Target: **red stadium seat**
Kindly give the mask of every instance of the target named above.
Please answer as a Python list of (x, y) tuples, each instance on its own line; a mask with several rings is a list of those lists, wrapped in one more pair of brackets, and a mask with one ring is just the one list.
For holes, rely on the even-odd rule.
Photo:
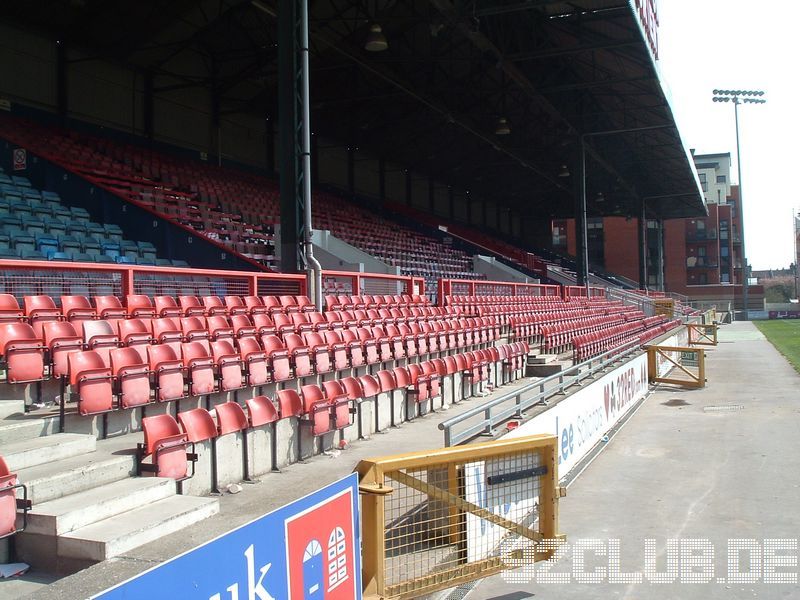
[(303, 402), (296, 390), (292, 389), (287, 389), (278, 391), (276, 396), (278, 404), (280, 418), (283, 419), (291, 417), (300, 417), (303, 413)]
[(238, 340), (238, 345), (240, 356), (243, 362), (248, 386), (257, 386), (265, 384), (270, 381), (267, 355), (262, 349), (258, 342), (253, 338), (246, 337)]
[(241, 297), (237, 296), (229, 296), (224, 296), (224, 304), (229, 315), (245, 315), (250, 312), (248, 308)]
[(173, 317), (178, 318), (183, 316), (183, 310), (177, 303), (174, 297), (170, 296), (155, 296), (154, 299), (155, 312), (157, 317)]
[(214, 360), (209, 354), (204, 345), (199, 342), (187, 342), (182, 345), (182, 353), (183, 363), (188, 377), (189, 389), (189, 395), (196, 396), (209, 394), (217, 391), (214, 374)]
[(299, 335), (295, 334), (286, 334), (284, 338), (288, 352), (292, 359), (295, 377), (304, 377), (313, 374), (313, 369), (311, 363), (310, 350)]
[(181, 307), (183, 315), (187, 317), (194, 316), (206, 316), (206, 310), (195, 296), (179, 296), (178, 299), (179, 306)]
[(32, 327), (26, 323), (16, 322), (7, 322), (0, 324), (0, 360), (6, 373), (6, 382), (11, 383), (24, 383), (43, 380), (45, 374), (44, 355), (45, 346), (43, 340), (36, 336)]
[(330, 349), (333, 359), (333, 366), (334, 370), (339, 371), (350, 368), (350, 364), (347, 345), (343, 341), (341, 335), (335, 331), (326, 331), (323, 335), (326, 343)]
[(228, 391), (241, 389), (244, 385), (242, 366), (242, 359), (240, 355), (228, 340), (219, 340), (211, 343), (213, 359), (217, 367), (221, 391)]
[(153, 373), (156, 386), (156, 397), (158, 401), (166, 401), (179, 399), (185, 397), (184, 386), (184, 367), (180, 355), (170, 346), (152, 345), (147, 347), (147, 353), (150, 369)]
[(350, 408), (351, 402), (344, 387), (339, 381), (331, 380), (323, 383), (324, 392), (328, 402), (331, 407), (331, 414), (333, 421), (333, 428), (339, 430), (348, 427), (351, 423)]
[(216, 296), (204, 296), (200, 299), (205, 310), (205, 314), (210, 317), (216, 315), (225, 316), (228, 314), (228, 310), (220, 298)]
[(9, 294), (0, 294), (0, 323), (13, 322), (22, 322), (24, 318), (24, 312), (20, 307), (15, 297)]
[(84, 415), (97, 414), (113, 410), (113, 403), (112, 372), (110, 367), (98, 352), (90, 351), (75, 352), (68, 355), (68, 371), (73, 400), (77, 401), (79, 414)]
[(152, 331), (150, 327), (150, 320), (134, 319), (116, 321), (120, 342), (127, 346), (137, 346), (149, 344), (153, 342)]
[[(186, 448), (189, 444), (188, 436), (181, 431), (176, 420), (169, 413), (142, 418), (142, 428), (144, 436), (144, 443), (139, 445), (139, 471), (151, 471), (154, 476), (171, 478), (180, 481), (188, 477), (188, 460)], [(148, 456), (152, 456), (152, 465), (146, 465), (141, 460)]]
[(115, 296), (95, 296), (91, 299), (94, 303), (98, 319), (124, 319), (128, 316), (126, 311), (119, 299)]
[(83, 333), (84, 342), (86, 349), (95, 351), (102, 355), (108, 364), (109, 358), (110, 350), (120, 346), (119, 336), (109, 321), (102, 320), (96, 321), (83, 321), (81, 325)]
[(68, 322), (53, 321), (44, 324), (44, 342), (49, 351), (51, 366), (51, 377), (62, 378), (68, 376), (68, 368), (67, 357), (70, 353), (83, 350), (83, 338), (76, 331), (73, 325)]
[(249, 426), (248, 418), (243, 409), (237, 402), (226, 402), (213, 407), (217, 415), (217, 434), (220, 436), (240, 431), (246, 430)]
[(120, 348), (111, 350), (110, 357), (112, 374), (115, 380), (116, 394), (119, 399), (119, 403), (122, 408), (129, 408), (146, 404), (151, 402), (150, 373), (149, 367), (143, 360), (141, 355), (133, 348)]
[(56, 321), (63, 320), (63, 316), (53, 301), (49, 296), (40, 295), (38, 296), (25, 296), (24, 301), (24, 307), (27, 318), (38, 338), (43, 338), (43, 323), (51, 321)]
[(331, 372), (332, 368), (330, 348), (320, 333), (312, 332), (303, 333), (303, 339), (305, 344), (310, 350), (313, 357), (314, 365), (314, 371), (319, 374)]
[(273, 377), (273, 381), (283, 381), (291, 379), (291, 366), (288, 351), (281, 340), (277, 336), (271, 335), (262, 336), (262, 345), (271, 362)]
[[(17, 474), (11, 472), (2, 456), (0, 456), (0, 539), (7, 537), (23, 530), (27, 522), (27, 512), (30, 508), (27, 498), (27, 490), (25, 486), (19, 483)], [(21, 504), (24, 511), (22, 528), (17, 529), (18, 508)], [(22, 497), (18, 502), (17, 498), (18, 490), (22, 490)]]
[(203, 408), (196, 408), (178, 413), (178, 421), (182, 429), (186, 434), (189, 441), (195, 443), (213, 439), (217, 437), (217, 427), (210, 413)]
[(267, 424), (276, 422), (279, 418), (278, 412), (272, 400), (265, 396), (257, 396), (250, 399), (246, 400), (246, 404), (248, 411), (250, 427), (258, 427)]
[(303, 404), (303, 411), (310, 420), (312, 435), (319, 436), (328, 433), (331, 429), (331, 416), (330, 405), (323, 392), (317, 385), (304, 385), (301, 389)]
[(92, 320), (97, 318), (97, 311), (92, 307), (88, 298), (84, 296), (70, 295), (66, 296), (61, 296), (61, 310), (66, 320), (72, 323), (84, 320)]
[(155, 309), (149, 297), (145, 295), (128, 295), (126, 298), (126, 306), (128, 315), (133, 318), (155, 318)]

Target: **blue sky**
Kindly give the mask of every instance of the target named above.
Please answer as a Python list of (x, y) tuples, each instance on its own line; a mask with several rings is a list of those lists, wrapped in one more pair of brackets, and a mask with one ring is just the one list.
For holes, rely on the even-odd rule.
[(800, 2), (791, 0), (659, 0), (660, 70), (671, 92), (676, 118), (687, 145), (701, 153), (731, 152), (734, 161), (731, 179), (736, 182), (735, 136), (733, 106), (711, 102), (712, 89), (761, 89), (767, 92), (768, 104), (740, 106), (740, 117), (746, 246), (749, 262), (754, 269), (787, 267), (793, 260), (794, 250), (792, 213), (800, 204), (795, 186), (795, 146), (800, 140), (800, 87), (796, 74), (798, 27), (800, 23)]

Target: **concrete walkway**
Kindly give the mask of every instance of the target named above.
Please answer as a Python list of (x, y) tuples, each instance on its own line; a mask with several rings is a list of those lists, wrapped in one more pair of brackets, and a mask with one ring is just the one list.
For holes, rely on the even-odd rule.
[[(565, 556), (550, 572), (563, 574), (573, 582), (566, 584), (537, 583), (530, 570), (514, 572), (518, 581), (511, 583), (508, 574), (487, 579), (468, 595), (469, 600), (519, 600), (532, 597), (541, 600), (673, 599), (744, 598), (775, 599), (800, 598), (797, 540), (800, 536), (800, 401), (798, 374), (751, 323), (735, 323), (720, 330), (720, 345), (707, 351), (707, 388), (690, 392), (664, 386), (651, 395), (584, 473), (569, 488), (569, 495), (561, 503), (560, 516), (561, 530), (572, 540), (601, 539), (601, 548), (609, 549), (608, 539), (621, 540), (621, 572), (644, 572), (645, 538), (655, 539), (658, 571), (666, 571), (666, 541), (674, 538), (707, 540), (697, 543), (715, 548), (713, 583), (679, 583), (688, 579), (688, 574), (679, 574), (674, 584), (637, 583), (576, 583), (572, 555)], [(765, 538), (788, 539), (787, 563), (775, 571), (794, 574), (795, 583), (764, 583), (765, 577), (758, 577), (759, 583), (733, 583), (730, 578), (727, 543), (730, 538), (753, 539), (763, 548)], [(607, 557), (588, 552), (583, 573), (609, 564)], [(741, 571), (748, 571), (748, 553), (740, 554)]]

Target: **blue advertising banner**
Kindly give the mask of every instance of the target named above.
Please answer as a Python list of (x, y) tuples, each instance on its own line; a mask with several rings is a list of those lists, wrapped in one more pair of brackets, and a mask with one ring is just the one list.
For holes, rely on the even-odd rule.
[(358, 510), (358, 477), (353, 474), (345, 478), (263, 516), (93, 597), (97, 600), (189, 600), (361, 600), (360, 536)]

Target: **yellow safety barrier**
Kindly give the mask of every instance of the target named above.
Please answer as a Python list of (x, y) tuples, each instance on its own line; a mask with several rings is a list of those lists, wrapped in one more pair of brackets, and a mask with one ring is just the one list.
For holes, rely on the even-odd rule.
[(550, 435), (531, 436), (364, 460), (357, 466), (362, 496), (362, 545), (364, 598), (399, 599), (415, 598), (540, 560), (552, 556), (552, 541), (545, 548), (542, 540), (564, 540), (558, 532), (558, 500), (566, 491), (558, 487), (557, 460), (557, 437)]
[[(648, 366), (649, 382), (654, 383), (667, 383), (695, 389), (705, 387), (706, 382), (705, 373), (705, 350), (698, 348), (662, 346), (653, 345), (647, 347), (648, 357)], [(672, 366), (668, 375), (659, 376), (659, 372), (664, 365)], [(696, 373), (689, 369), (696, 369)]]
[(690, 345), (694, 345), (717, 346), (718, 342), (718, 326), (715, 324), (709, 324), (687, 323), (689, 342)]

